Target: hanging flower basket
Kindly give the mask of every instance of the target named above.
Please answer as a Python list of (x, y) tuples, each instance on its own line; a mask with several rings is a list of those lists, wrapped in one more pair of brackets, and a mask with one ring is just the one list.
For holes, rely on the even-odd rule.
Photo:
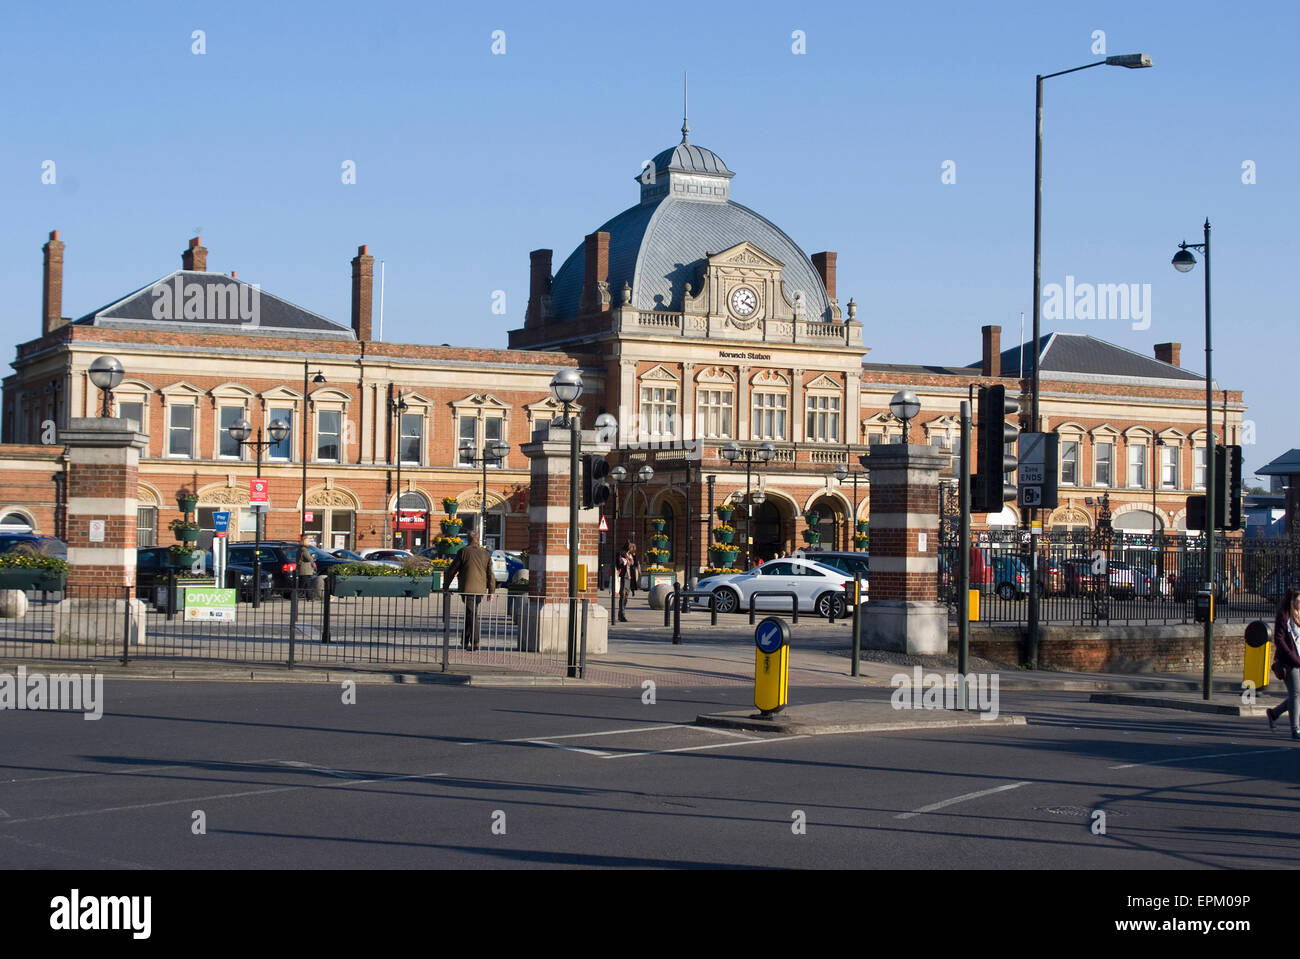
[(858, 533), (866, 534), (869, 530), (869, 520), (857, 520), (856, 527)]
[(465, 544), (461, 538), (450, 536), (440, 536), (435, 538), (434, 545), (437, 550), (440, 557), (451, 557), (456, 555)]
[(451, 537), (455, 537), (459, 535), (462, 525), (462, 521), (456, 518), (443, 519), (440, 524), (442, 533), (447, 536)]
[(720, 549), (714, 548), (711, 552), (714, 559), (721, 567), (729, 568), (733, 567), (739, 554), (739, 549), (730, 546), (730, 548)]
[(855, 545), (860, 549), (865, 548), (868, 544), (869, 540), (869, 536), (864, 533), (859, 533), (854, 536)]
[(188, 544), (197, 542), (199, 531), (199, 527), (197, 523), (186, 520), (173, 520), (170, 524), (171, 529), (175, 535), (178, 541)]
[(651, 538), (651, 543), (654, 548), (661, 549), (667, 549), (669, 546), (669, 540), (668, 536), (660, 533), (656, 533)]
[(814, 528), (815, 529), (819, 524), (821, 517), (818, 512), (813, 511), (805, 514), (805, 519), (809, 527)]
[(734, 528), (726, 525), (714, 526), (712, 533), (715, 541), (720, 544), (731, 544), (734, 540), (735, 532)]
[(183, 494), (178, 496), (178, 502), (180, 509), (183, 513), (189, 514), (195, 512), (197, 508), (198, 498), (196, 495), (189, 495)]
[(442, 501), (443, 508), (448, 517), (453, 517), (456, 515), (458, 507), (458, 500), (453, 497), (445, 497)]
[(807, 529), (801, 532), (805, 542), (811, 545), (819, 544), (821, 535), (819, 531), (815, 529)]
[(651, 521), (653, 526), (656, 531), (661, 533), (665, 528), (666, 524), (666, 520), (662, 518), (656, 518)]
[(729, 504), (725, 504), (717, 507), (715, 511), (717, 515), (724, 525), (729, 524), (734, 511), (734, 506)]

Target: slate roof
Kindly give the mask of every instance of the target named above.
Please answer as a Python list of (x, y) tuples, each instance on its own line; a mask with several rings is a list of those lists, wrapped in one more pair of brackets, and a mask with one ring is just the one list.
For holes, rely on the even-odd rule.
[[(626, 281), (632, 283), (634, 307), (641, 310), (681, 311), (685, 283), (689, 282), (698, 295), (708, 254), (724, 250), (747, 240), (783, 264), (782, 284), (786, 297), (793, 303), (795, 291), (803, 291), (806, 319), (831, 319), (830, 305), (824, 285), (807, 255), (784, 232), (755, 211), (729, 200), (724, 203), (668, 197), (631, 207), (597, 228), (610, 234), (609, 287), (616, 300)], [(562, 320), (576, 317), (585, 277), (584, 247), (580, 244), (564, 262), (553, 281), (551, 294), (555, 318)]]
[(732, 178), (735, 174), (728, 169), (724, 161), (710, 150), (684, 141), (675, 147), (667, 149), (656, 155), (652, 161), (656, 174), (667, 172), (704, 173)]
[(1300, 449), (1292, 449), (1276, 458), (1263, 467), (1254, 471), (1256, 475), (1291, 475), (1300, 474)]
[[(1053, 332), (1040, 339), (1040, 373), (1082, 374), (1104, 376), (1120, 376), (1153, 379), (1203, 381), (1205, 376), (1088, 335)], [(1016, 376), (1020, 369), (1021, 346), (1017, 345), (1001, 352), (1001, 369), (1004, 376)], [(1023, 343), (1025, 377), (1030, 375), (1033, 340)], [(978, 361), (967, 365), (966, 369), (980, 370), (982, 363)]]
[[(177, 270), (77, 319), (74, 323), (92, 326), (250, 332), (255, 331), (345, 339), (356, 339), (353, 330), (303, 308), (244, 281), (219, 273)], [(185, 317), (185, 307), (187, 300), (199, 305), (198, 316)], [(180, 304), (173, 304), (178, 277), (183, 291)], [(201, 300), (190, 292), (195, 286), (202, 290)], [(253, 318), (242, 316), (240, 306)]]

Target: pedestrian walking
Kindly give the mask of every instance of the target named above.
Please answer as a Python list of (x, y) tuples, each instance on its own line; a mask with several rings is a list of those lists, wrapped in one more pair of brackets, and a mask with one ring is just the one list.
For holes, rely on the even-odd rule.
[(1274, 730), (1277, 720), (1289, 712), (1292, 740), (1300, 740), (1300, 589), (1292, 587), (1286, 590), (1275, 620), (1273, 638), (1275, 647), (1273, 667), (1273, 673), (1285, 683), (1287, 691), (1286, 699), (1277, 706), (1266, 710), (1270, 728)]
[(636, 548), (634, 543), (628, 540), (616, 560), (616, 572), (619, 582), (619, 604), (618, 621), (627, 622), (625, 612), (627, 601), (634, 588), (635, 583), (639, 575), (639, 568), (636, 556)]
[(490, 596), (495, 592), (496, 582), (492, 567), (491, 554), (478, 544), (477, 533), (471, 532), (466, 535), (466, 545), (459, 551), (446, 571), (442, 591), (447, 592), (453, 578), (457, 579), (459, 592), (465, 605), (465, 614), (462, 644), (465, 649), (478, 650), (480, 645), (481, 629), (479, 606), (485, 595)]
[(310, 598), (315, 595), (317, 569), (314, 556), (311, 550), (310, 537), (303, 536), (301, 540), (296, 560), (296, 570), (299, 595), (303, 598)]

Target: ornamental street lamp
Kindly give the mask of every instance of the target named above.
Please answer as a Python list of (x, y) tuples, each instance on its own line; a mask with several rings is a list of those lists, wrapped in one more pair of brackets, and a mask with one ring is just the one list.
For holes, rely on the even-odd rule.
[(902, 440), (903, 444), (908, 445), (911, 421), (915, 419), (921, 408), (921, 404), (915, 393), (910, 390), (905, 389), (898, 391), (890, 400), (890, 412), (903, 423)]
[(409, 408), (404, 399), (400, 390), (394, 399), (390, 401), (390, 412), (394, 415), (396, 422), (396, 428), (394, 436), (396, 451), (396, 489), (395, 508), (396, 522), (394, 536), (394, 548), (402, 548), (404, 536), (401, 526), (401, 508), (400, 501), (402, 496), (401, 477), (402, 454), (401, 445), (401, 416)]
[[(240, 447), (250, 446), (255, 449), (257, 479), (261, 477), (262, 452), (265, 448), (280, 443), (290, 432), (289, 423), (277, 418), (270, 423), (267, 432), (271, 439), (263, 440), (263, 430), (258, 427), (256, 440), (248, 439), (252, 433), (252, 425), (244, 416), (228, 427), (227, 431)], [(260, 545), (263, 538), (262, 510), (255, 510), (255, 545), (253, 567), (252, 604), (254, 608), (260, 607), (261, 580)]]
[(851, 469), (845, 461), (836, 466), (834, 473), (837, 480), (841, 483), (851, 474), (853, 482), (853, 514), (850, 522), (849, 537), (853, 544), (856, 551), (856, 536), (858, 517), (858, 479), (859, 475), (866, 475), (863, 471)]
[(580, 438), (578, 426), (571, 413), (571, 407), (583, 393), (582, 377), (578, 370), (570, 367), (558, 371), (550, 382), (550, 389), (555, 400), (563, 405), (565, 425), (570, 431), (570, 489), (569, 534), (567, 651), (568, 655), (567, 676), (574, 679), (578, 676), (577, 649), (577, 588), (579, 536), (579, 460)]
[[(314, 374), (309, 374), (309, 359), (304, 359), (302, 434), (302, 475), (300, 517), (300, 534), (299, 539), (300, 545), (306, 534), (305, 526), (306, 520), (308, 442), (308, 394), (309, 386), (308, 379), (311, 375), (311, 383), (322, 384), (326, 382), (325, 378), (322, 372), (318, 370)], [(342, 461), (342, 452), (340, 451), (340, 461)], [(322, 523), (322, 533), (324, 528)]]
[[(482, 476), (479, 517), (479, 528), (480, 544), (485, 546), (486, 520), (486, 501), (487, 469), (489, 463), (499, 464), (509, 452), (510, 448), (508, 443), (498, 438), (493, 440), (487, 441), (476, 457), (473, 442), (467, 439), (463, 441), (459, 448), (461, 462), (469, 462), (475, 464), (481, 464)], [(400, 493), (399, 495), (398, 509), (400, 522)]]
[(772, 460), (776, 452), (773, 443), (763, 442), (757, 449), (743, 448), (737, 442), (733, 441), (723, 446), (720, 450), (722, 457), (734, 465), (743, 455), (746, 468), (745, 498), (746, 502), (746, 534), (744, 568), (749, 569), (751, 562), (753, 505), (762, 503), (766, 497), (758, 498), (751, 493), (751, 479), (752, 465), (756, 461), (764, 465)]
[(121, 382), (124, 374), (124, 369), (121, 363), (117, 358), (110, 356), (101, 356), (93, 360), (89, 368), (89, 377), (93, 385), (101, 391), (102, 399), (101, 417), (107, 418), (110, 414), (111, 391)]
[[(1216, 503), (1214, 452), (1212, 374), (1211, 276), (1210, 241), (1211, 225), (1207, 218), (1204, 223), (1204, 242), (1199, 244), (1179, 243), (1179, 250), (1172, 259), (1172, 265), (1180, 272), (1187, 273), (1195, 267), (1196, 259), (1190, 250), (1201, 249), (1205, 260), (1204, 299), (1206, 368), (1205, 374), (1206, 436), (1206, 494), (1205, 527), (1206, 542), (1204, 568), (1205, 589), (1214, 594), (1214, 562)], [(1203, 698), (1209, 700), (1213, 675), (1212, 653), (1213, 649), (1213, 622), (1206, 620), (1204, 632)]]
[[(603, 409), (596, 418), (595, 423), (598, 442), (606, 442), (612, 440), (617, 443), (618, 422), (614, 416)], [(608, 537), (611, 546), (609, 567), (602, 567), (613, 570), (615, 554), (614, 537), (612, 532)], [(604, 562), (600, 543), (598, 541), (597, 550), (597, 560), (599, 565)], [(600, 515), (603, 521), (606, 507), (604, 499), (598, 505)], [(600, 578), (598, 573), (597, 580), (599, 585)]]

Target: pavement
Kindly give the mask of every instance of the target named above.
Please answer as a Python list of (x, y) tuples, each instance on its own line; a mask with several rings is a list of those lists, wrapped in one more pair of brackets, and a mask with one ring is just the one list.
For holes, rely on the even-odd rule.
[[(721, 616), (717, 627), (710, 626), (707, 612), (684, 613), (681, 620), (681, 643), (672, 643), (672, 626), (664, 627), (662, 610), (650, 610), (642, 593), (627, 607), (628, 623), (611, 622), (607, 653), (589, 657), (585, 679), (566, 678), (562, 661), (545, 671), (458, 657), (446, 673), (435, 663), (306, 665), (290, 668), (272, 664), (245, 665), (165, 659), (137, 659), (124, 667), (109, 658), (84, 664), (68, 660), (38, 660), (0, 656), (0, 672), (68, 672), (71, 666), (104, 674), (106, 678), (180, 681), (393, 684), (440, 684), (506, 687), (581, 685), (647, 688), (647, 684), (675, 687), (752, 686), (755, 666), (754, 629), (743, 615)], [(886, 701), (850, 697), (853, 690), (897, 687), (900, 673), (915, 682), (918, 667), (923, 673), (956, 674), (955, 656), (912, 656), (894, 652), (863, 650), (857, 677), (851, 675), (851, 620), (830, 623), (812, 616), (803, 616), (791, 625), (789, 687), (841, 687), (847, 696), (841, 701), (788, 708), (765, 720), (754, 720), (755, 710), (700, 716), (699, 723), (778, 732), (850, 732), (987, 722), (977, 714), (940, 710), (896, 710)], [(970, 671), (999, 676), (999, 690), (1091, 692), (1093, 701), (1251, 716), (1263, 715), (1263, 707), (1242, 703), (1241, 681), (1235, 674), (1216, 677), (1210, 701), (1201, 698), (1201, 675), (1144, 673), (1118, 674), (1031, 670), (971, 658)], [(1023, 723), (1023, 718), (1008, 714), (997, 718), (1002, 722)]]

